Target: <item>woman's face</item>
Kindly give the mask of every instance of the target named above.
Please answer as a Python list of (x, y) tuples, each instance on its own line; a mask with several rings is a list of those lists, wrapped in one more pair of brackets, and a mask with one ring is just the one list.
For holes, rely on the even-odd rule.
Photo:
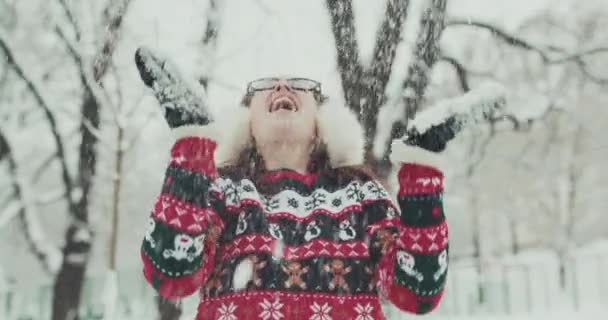
[(310, 144), (314, 141), (316, 134), (316, 116), (318, 109), (318, 104), (312, 91), (308, 90), (301, 90), (301, 88), (285, 79), (279, 79), (270, 86), (266, 86), (264, 90), (258, 90), (254, 92), (250, 102), (252, 135), (257, 145), (262, 145), (272, 143), (291, 143), (301, 145), (305, 143)]

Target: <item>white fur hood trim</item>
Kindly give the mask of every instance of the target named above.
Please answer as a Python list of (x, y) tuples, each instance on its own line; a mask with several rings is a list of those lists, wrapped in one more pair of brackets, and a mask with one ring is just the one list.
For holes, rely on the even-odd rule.
[(364, 149), (365, 141), (363, 129), (354, 113), (345, 106), (333, 104), (330, 102), (321, 106), (317, 118), (318, 134), (322, 141), (326, 146), (332, 167), (339, 167), (364, 164)]
[[(343, 106), (327, 103), (320, 107), (317, 117), (318, 134), (327, 149), (332, 167), (338, 167), (363, 164), (364, 156), (364, 137), (363, 128), (359, 123), (355, 114), (349, 109)], [(225, 109), (215, 115), (215, 121), (208, 126), (183, 126), (172, 130), (176, 140), (188, 136), (204, 136), (214, 140), (218, 143), (215, 155), (216, 163), (218, 167), (234, 164), (242, 151), (252, 143), (250, 120), (250, 109), (239, 106)]]
[(444, 164), (441, 154), (425, 150), (425, 149), (415, 146), (406, 145), (403, 141), (399, 139), (392, 140), (390, 159), (393, 164), (406, 163), (414, 163), (438, 168), (442, 168)]

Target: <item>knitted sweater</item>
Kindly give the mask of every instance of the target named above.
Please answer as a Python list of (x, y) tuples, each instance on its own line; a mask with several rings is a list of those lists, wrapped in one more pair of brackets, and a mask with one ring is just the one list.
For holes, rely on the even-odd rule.
[(433, 166), (414, 163), (401, 163), (397, 175), (399, 186), (396, 202), (392, 201), (387, 192), (378, 182), (364, 174), (338, 174), (339, 170), (310, 174), (301, 174), (287, 169), (271, 171), (257, 178), (218, 176), (213, 157), (217, 142), (209, 138), (189, 136), (178, 139), (171, 150), (171, 157), (161, 192), (153, 208), (141, 250), (145, 277), (162, 297), (174, 299), (184, 297), (198, 291), (200, 296), (197, 319), (239, 320), (244, 319), (310, 319), (314, 320), (347, 319), (367, 320), (384, 319), (379, 299), (386, 299), (399, 308), (408, 312), (420, 314), (434, 310), (442, 296), (447, 270), (447, 231), (442, 206), (443, 174)]

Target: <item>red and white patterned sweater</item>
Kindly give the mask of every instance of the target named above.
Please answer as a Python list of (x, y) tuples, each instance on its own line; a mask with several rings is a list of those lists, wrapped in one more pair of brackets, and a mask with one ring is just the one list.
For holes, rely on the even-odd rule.
[(447, 271), (447, 230), (442, 207), (443, 175), (437, 168), (421, 164), (403, 163), (398, 173), (399, 188), (396, 206), (382, 186), (364, 174), (344, 176), (333, 171), (306, 175), (289, 170), (272, 171), (253, 181), (246, 178), (218, 176), (213, 159), (216, 142), (207, 138), (186, 136), (174, 144), (161, 193), (154, 206), (141, 250), (145, 277), (163, 297), (176, 299), (187, 296), (199, 290), (200, 299), (197, 319), (239, 320), (244, 319), (310, 319), (314, 320), (347, 319), (367, 320), (384, 319), (379, 299), (387, 299), (400, 309), (417, 314), (427, 313), (436, 307), (442, 295)]

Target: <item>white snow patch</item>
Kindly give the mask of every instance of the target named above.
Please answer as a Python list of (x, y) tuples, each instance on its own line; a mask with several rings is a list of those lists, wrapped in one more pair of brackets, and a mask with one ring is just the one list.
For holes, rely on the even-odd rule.
[(399, 103), (391, 103), (380, 108), (377, 121), (377, 132), (374, 139), (373, 150), (374, 155), (378, 160), (382, 157), (386, 148), (386, 144), (390, 138), (392, 127), (393, 124), (401, 121), (405, 116), (405, 107)]
[(452, 115), (459, 115), (457, 120), (464, 126), (469, 122), (475, 122), (482, 121), (486, 115), (497, 107), (502, 107), (505, 103), (506, 91), (505, 87), (498, 83), (490, 82), (482, 85), (459, 97), (442, 100), (438, 102), (434, 105), (420, 112), (416, 115), (415, 119), (409, 122), (408, 129), (415, 128), (420, 132), (424, 132), (432, 126), (440, 123)]
[(66, 261), (71, 264), (75, 265), (84, 264), (87, 260), (87, 254), (81, 253), (73, 253), (66, 256)]
[(74, 242), (79, 242), (90, 243), (92, 237), (91, 232), (87, 228), (81, 227), (74, 233), (73, 238)]
[[(434, 105), (418, 113), (414, 119), (408, 123), (408, 130), (415, 128), (418, 132), (423, 133), (432, 126), (444, 122), (449, 116), (456, 116), (459, 126), (465, 126), (470, 122), (479, 122), (485, 119), (489, 113), (497, 111), (504, 106), (506, 99), (506, 89), (500, 84), (492, 82), (482, 84), (464, 95), (439, 101)], [(374, 139), (373, 153), (376, 158), (381, 158), (385, 150), (391, 134), (392, 124), (400, 121), (405, 117), (403, 104), (391, 102), (380, 108), (377, 123), (377, 133)]]
[(8, 204), (0, 213), (0, 229), (4, 226), (11, 220), (16, 216), (18, 215), (19, 211), (22, 207), (21, 203), (18, 201), (14, 201)]
[[(385, 104), (379, 108), (379, 113), (376, 125), (377, 132), (374, 138), (373, 153), (376, 158), (381, 158), (389, 141), (393, 124), (403, 120), (405, 109), (402, 103), (403, 97), (414, 97), (415, 93), (412, 88), (403, 89), (402, 84), (408, 76), (408, 68), (393, 68), (386, 88), (387, 96)], [(413, 58), (414, 49), (421, 25), (421, 20), (425, 9), (429, 7), (430, 1), (416, 0), (418, 1), (410, 1), (406, 21), (403, 23), (401, 36), (402, 40), (397, 47), (393, 66), (409, 66)]]
[(73, 187), (70, 195), (72, 200), (74, 201), (78, 201), (81, 199), (83, 192), (82, 194), (82, 189), (78, 187)]
[(237, 266), (233, 275), (233, 287), (237, 290), (241, 290), (246, 288), (248, 282), (252, 279), (253, 271), (253, 264), (251, 260), (246, 258), (241, 261)]

